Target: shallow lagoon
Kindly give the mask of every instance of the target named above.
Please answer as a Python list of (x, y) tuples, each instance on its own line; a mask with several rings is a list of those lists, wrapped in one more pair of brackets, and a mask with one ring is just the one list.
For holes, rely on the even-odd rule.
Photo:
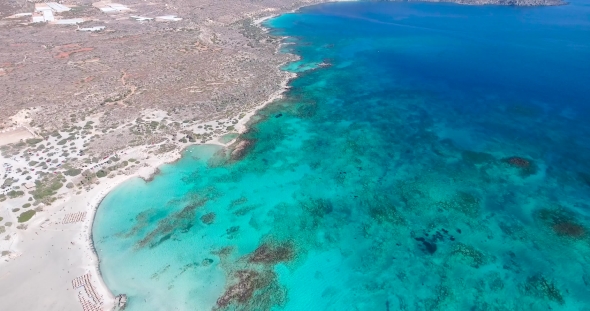
[(590, 310), (590, 124), (590, 93), (586, 90), (590, 80), (590, 5), (581, 1), (567, 6), (546, 8), (480, 7), (418, 3), (343, 3), (315, 6), (268, 21), (274, 34), (289, 37), (283, 50), (301, 55), (303, 61), (285, 66), (286, 70), (300, 71), (323, 62), (332, 66), (301, 72), (284, 100), (268, 106), (258, 114), (251, 130), (240, 138), (250, 143), (242, 159), (233, 159), (219, 146), (192, 146), (178, 163), (166, 165), (151, 183), (136, 179), (119, 187), (105, 198), (97, 212), (94, 234), (105, 282), (113, 292), (129, 294), (129, 310), (405, 310)]

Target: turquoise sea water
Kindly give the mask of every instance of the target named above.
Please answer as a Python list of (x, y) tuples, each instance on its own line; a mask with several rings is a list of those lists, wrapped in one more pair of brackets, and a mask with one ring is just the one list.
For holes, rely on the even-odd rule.
[[(288, 36), (284, 50), (303, 57), (284, 69), (301, 72), (284, 100), (270, 105), (258, 114), (251, 130), (239, 139), (251, 144), (238, 157), (216, 145), (190, 147), (178, 163), (164, 166), (154, 181), (131, 180), (108, 194), (98, 210), (93, 233), (105, 282), (114, 293), (128, 293), (132, 310), (590, 310), (590, 3), (581, 1), (566, 6), (542, 8), (483, 7), (419, 3), (342, 3), (314, 6), (268, 21), (274, 35)], [(309, 70), (323, 61), (331, 66)]]

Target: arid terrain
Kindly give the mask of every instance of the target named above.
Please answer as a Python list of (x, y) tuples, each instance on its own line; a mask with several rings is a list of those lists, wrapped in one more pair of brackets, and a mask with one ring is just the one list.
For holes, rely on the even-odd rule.
[[(139, 146), (159, 146), (154, 152), (160, 154), (177, 151), (187, 144), (210, 141), (227, 133), (235, 133), (240, 119), (282, 88), (281, 83), (288, 76), (279, 70), (280, 65), (294, 58), (277, 52), (279, 38), (272, 38), (254, 22), (258, 18), (293, 9), (308, 3), (301, 1), (260, 1), (252, 2), (176, 1), (161, 2), (127, 1), (121, 4), (124, 9), (105, 12), (101, 7), (112, 2), (70, 1), (60, 2), (68, 11), (54, 11), (54, 20), (33, 23), (31, 12), (43, 12), (39, 3), (16, 1), (0, 7), (0, 56), (0, 96), (2, 100), (0, 114), (0, 145), (3, 157), (1, 201), (11, 206), (0, 211), (0, 216), (6, 220), (18, 217), (26, 204), (39, 211), (62, 194), (61, 185), (80, 190), (91, 188), (102, 161), (127, 148)], [(50, 178), (61, 181), (50, 195), (36, 196), (30, 193), (36, 188), (35, 183), (47, 184)], [(129, 172), (133, 165), (115, 168), (111, 164), (108, 171), (101, 171), (98, 176)]]

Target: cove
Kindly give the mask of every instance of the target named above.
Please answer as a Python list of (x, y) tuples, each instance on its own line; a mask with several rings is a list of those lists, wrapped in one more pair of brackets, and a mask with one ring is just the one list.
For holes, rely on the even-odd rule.
[(103, 200), (96, 214), (93, 236), (104, 280), (112, 291), (129, 295), (129, 310), (582, 310), (590, 308), (590, 122), (590, 57), (590, 5), (582, 1), (559, 7), (525, 8), (419, 3), (354, 2), (316, 5), (266, 21), (273, 35), (286, 37), (282, 52), (298, 54), (302, 59), (283, 68), (298, 74), (285, 98), (257, 112), (248, 132), (238, 138), (248, 147), (237, 157), (217, 145), (191, 146), (177, 163), (163, 166), (152, 182), (134, 179), (118, 187)]

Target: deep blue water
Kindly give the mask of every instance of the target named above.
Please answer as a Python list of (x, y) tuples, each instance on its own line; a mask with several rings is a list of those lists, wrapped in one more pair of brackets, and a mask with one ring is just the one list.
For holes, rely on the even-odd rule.
[(180, 162), (165, 166), (153, 182), (131, 181), (114, 190), (100, 205), (95, 224), (94, 237), (105, 281), (114, 293), (128, 293), (132, 310), (590, 310), (590, 87), (590, 3), (582, 1), (559, 7), (529, 8), (464, 6), (427, 3), (337, 3), (308, 7), (266, 22), (275, 36), (286, 36), (284, 51), (300, 55), (303, 59), (284, 68), (299, 73), (285, 99), (268, 106), (257, 115), (250, 130), (238, 139), (251, 143), (243, 158), (232, 158), (230, 150), (210, 145), (191, 147)]

